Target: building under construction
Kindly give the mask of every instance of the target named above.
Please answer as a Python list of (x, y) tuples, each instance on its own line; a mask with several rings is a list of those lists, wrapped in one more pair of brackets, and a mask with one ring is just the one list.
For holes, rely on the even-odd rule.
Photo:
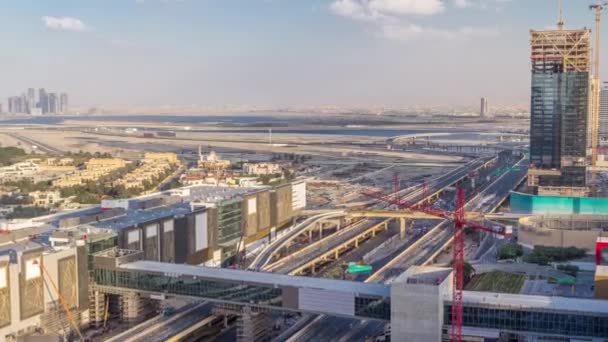
[(590, 37), (592, 32), (588, 29), (565, 30), (560, 27), (556, 30), (540, 31), (531, 30), (531, 70), (532, 76), (531, 97), (530, 155), (531, 165), (528, 181), (530, 186), (538, 187), (539, 194), (547, 193), (556, 194), (583, 195), (587, 193), (586, 182), (588, 119), (590, 107), (591, 44)]

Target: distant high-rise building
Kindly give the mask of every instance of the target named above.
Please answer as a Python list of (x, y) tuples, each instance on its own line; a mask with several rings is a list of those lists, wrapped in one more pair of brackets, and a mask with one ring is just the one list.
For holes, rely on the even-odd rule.
[(25, 95), (21, 95), (23, 96), (14, 96), (9, 98), (8, 101), (8, 109), (9, 113), (14, 114), (20, 114), (25, 113), (27, 108), (26, 107)]
[(62, 114), (66, 114), (68, 111), (68, 96), (66, 93), (62, 93), (60, 96), (60, 111)]
[(530, 168), (528, 180), (529, 185), (550, 188), (558, 192), (572, 192), (574, 188), (582, 188), (586, 187), (587, 145), (587, 135), (590, 86), (590, 64), (591, 58), (590, 29), (565, 30), (531, 31), (531, 81)]
[(36, 107), (36, 100), (35, 89), (33, 88), (29, 88), (27, 92), (27, 101), (28, 113), (31, 114)]
[(20, 100), (21, 113), (29, 113), (30, 109), (29, 108), (28, 98), (27, 98), (26, 94), (21, 94), (19, 102)]
[(48, 113), (52, 113), (54, 114), (58, 113), (59, 109), (59, 99), (57, 95), (57, 93), (49, 93), (48, 96)]
[(49, 113), (49, 100), (48, 95), (45, 89), (40, 87), (39, 92), (39, 99), (38, 106), (41, 110), (41, 114), (45, 114)]
[(599, 141), (601, 146), (608, 146), (608, 82), (603, 84), (600, 95), (599, 121)]
[(483, 97), (481, 98), (480, 113), (480, 117), (484, 117), (488, 115), (488, 99), (487, 97)]

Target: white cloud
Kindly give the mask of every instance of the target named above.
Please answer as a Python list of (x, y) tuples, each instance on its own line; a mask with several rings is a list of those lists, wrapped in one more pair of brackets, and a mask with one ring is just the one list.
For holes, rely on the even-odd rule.
[(454, 0), (454, 6), (460, 8), (466, 8), (471, 6), (471, 4), (470, 0)]
[[(334, 14), (357, 21), (376, 29), (384, 38), (401, 41), (408, 41), (422, 36), (427, 37), (445, 39), (456, 39), (464, 37), (496, 35), (498, 31), (492, 28), (486, 28), (462, 27), (449, 29), (418, 25), (412, 21), (423, 16), (431, 16), (439, 14), (447, 10), (444, 0), (334, 0), (330, 5), (330, 9)], [(484, 8), (488, 3), (501, 4), (511, 0), (450, 0), (452, 6), (461, 9), (473, 7)]]
[(504, 6), (513, 0), (452, 0), (454, 7), (463, 9), (464, 8), (490, 9), (501, 10)]
[(389, 15), (432, 15), (441, 12), (445, 9), (444, 4), (442, 0), (363, 0), (362, 3), (366, 4), (372, 10)]
[(42, 19), (46, 28), (54, 30), (77, 31), (82, 31), (86, 30), (86, 25), (79, 19), (71, 17), (60, 17), (44, 16)]
[(396, 16), (411, 15), (432, 15), (443, 11), (445, 7), (441, 0), (336, 0), (329, 6), (335, 14), (354, 19), (367, 21), (372, 20), (385, 19)]

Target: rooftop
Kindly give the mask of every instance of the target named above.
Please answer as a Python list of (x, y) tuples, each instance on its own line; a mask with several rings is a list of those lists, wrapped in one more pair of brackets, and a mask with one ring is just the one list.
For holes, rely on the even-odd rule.
[(282, 286), (288, 286), (302, 288), (311, 288), (379, 297), (390, 297), (390, 287), (383, 284), (366, 283), (327, 279), (319, 278), (291, 276), (282, 274), (215, 268), (178, 264), (180, 265), (149, 261), (136, 261), (129, 263), (120, 265), (120, 268), (127, 270), (165, 274), (189, 276), (220, 281), (236, 283), (245, 283), (253, 285), (259, 285), (271, 287)]
[[(480, 305), (500, 306), (516, 310), (519, 309), (538, 309), (562, 312), (568, 311), (585, 313), (589, 314), (593, 313), (597, 314), (608, 315), (608, 300), (574, 298), (554, 296), (543, 296), (497, 293), (480, 292), (472, 291), (464, 291), (463, 300), (464, 304), (469, 305), (473, 304)], [(450, 297), (445, 299), (451, 301)]]
[(192, 211), (189, 203), (179, 203), (167, 206), (162, 206), (144, 210), (142, 209), (130, 210), (126, 211), (124, 215), (88, 224), (93, 227), (105, 229), (118, 230), (134, 226), (140, 224), (160, 219), (166, 217), (173, 217), (188, 214)]
[(269, 187), (240, 187), (236, 188), (230, 187), (208, 186), (197, 186), (199, 185), (177, 189), (171, 192), (174, 195), (181, 194), (185, 201), (189, 201), (211, 203), (216, 203), (224, 200), (236, 198), (262, 191), (270, 189)]

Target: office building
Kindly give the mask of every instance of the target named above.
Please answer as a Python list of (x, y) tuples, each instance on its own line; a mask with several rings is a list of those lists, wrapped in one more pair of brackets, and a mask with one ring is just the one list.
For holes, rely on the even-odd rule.
[(590, 89), (590, 72), (591, 58), (590, 29), (560, 30), (531, 31), (531, 63), (532, 83), (531, 88), (530, 167), (528, 182), (530, 186), (538, 187), (539, 194), (557, 194), (586, 195), (586, 168), (588, 117)]
[(28, 88), (27, 95), (27, 102), (28, 110), (27, 112), (31, 115), (36, 107), (36, 98), (35, 89), (33, 88)]
[(49, 111), (49, 97), (45, 89), (40, 87), (39, 92), (39, 97), (38, 108), (40, 108), (42, 114), (47, 114)]
[(61, 93), (60, 97), (59, 106), (59, 112), (63, 114), (66, 114), (68, 111), (68, 95), (65, 93)]
[(54, 113), (52, 114), (58, 113), (59, 109), (59, 99), (57, 95), (57, 93), (49, 93), (48, 96), (48, 113)]
[(9, 97), (8, 100), (8, 112), (12, 114), (19, 114), (26, 113), (27, 107), (25, 95), (21, 95), (23, 96), (17, 96)]
[(599, 138), (600, 146), (608, 146), (608, 82), (604, 83), (600, 93), (600, 99), (599, 120)]
[(488, 99), (487, 97), (483, 97), (481, 98), (480, 113), (480, 117), (484, 117), (488, 115)]
[(29, 113), (30, 111), (29, 103), (26, 94), (22, 94), (20, 97), (20, 102), (22, 113)]

